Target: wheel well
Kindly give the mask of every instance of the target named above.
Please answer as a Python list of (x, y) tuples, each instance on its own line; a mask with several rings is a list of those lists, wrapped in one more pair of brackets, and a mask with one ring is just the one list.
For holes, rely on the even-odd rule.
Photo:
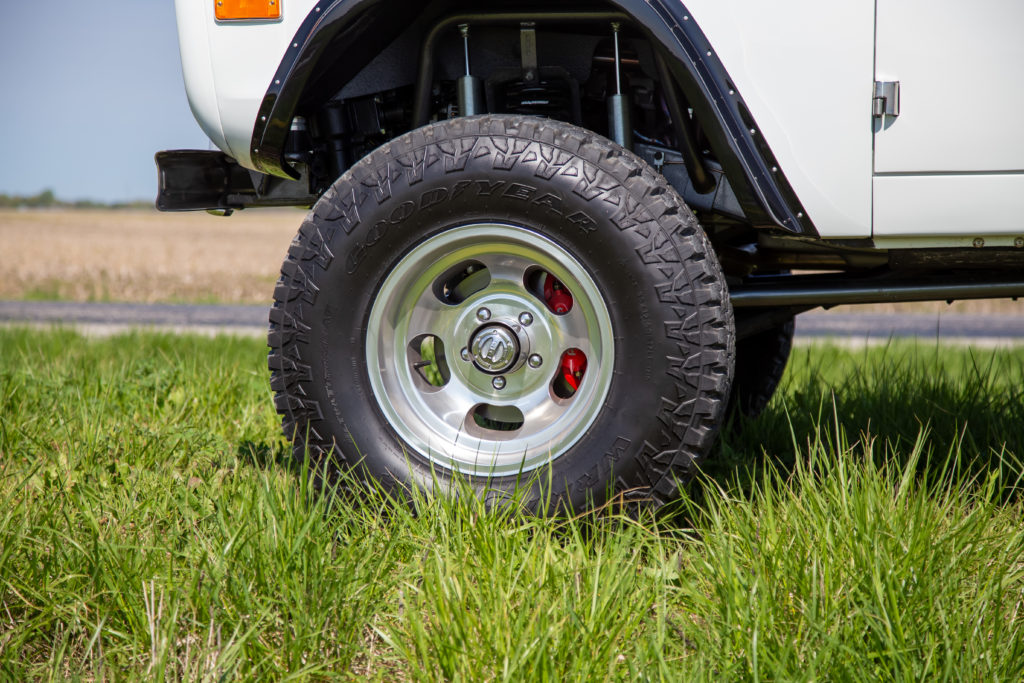
[[(811, 235), (815, 231), (766, 145), (756, 135), (749, 112), (710, 45), (682, 3), (671, 0), (605, 0), (597, 3), (561, 2), (554, 11), (536, 2), (492, 2), (484, 13), (465, 0), (342, 0), (310, 13), (282, 61), (257, 115), (250, 153), (255, 168), (270, 175), (298, 178), (301, 164), (319, 191), (369, 150), (403, 132), (432, 121), (457, 115), (458, 78), (466, 74), (462, 24), (470, 30), (471, 75), (477, 80), (479, 111), (536, 114), (572, 121), (617, 141), (636, 133), (637, 145), (654, 145), (643, 154), (653, 161), (665, 151), (676, 155), (665, 162), (680, 164), (692, 192), (683, 196), (695, 209), (752, 225)], [(613, 23), (618, 24), (622, 60), (613, 61)], [(622, 85), (622, 98), (613, 112), (606, 99)], [(525, 78), (535, 54), (540, 84)], [(523, 22), (534, 22), (531, 39), (523, 39)], [(623, 117), (635, 114), (628, 126)]]
[[(469, 73), (478, 89), (476, 112), (541, 115), (575, 124), (611, 138), (608, 98), (621, 93), (630, 123), (626, 134), (637, 141), (674, 150), (691, 150), (686, 166), (691, 181), (705, 194), (716, 186), (704, 165), (718, 160), (700, 122), (692, 118), (688, 104), (673, 83), (666, 86), (664, 61), (645, 33), (611, 4), (585, 9), (560, 4), (558, 12), (524, 11), (521, 3), (490, 3), (486, 13), (463, 11), (465, 3), (435, 2), (422, 4), (415, 21), (403, 27), (388, 22), (384, 16), (362, 22), (360, 33), (376, 34), (368, 48), (374, 55), (357, 70), (345, 57), (353, 51), (343, 40), (334, 40), (323, 50), (293, 112), (307, 121), (306, 132), (323, 166), (314, 171), (327, 184), (374, 147), (417, 126), (470, 112), (460, 111), (459, 79)], [(619, 62), (616, 70), (614, 22), (618, 27)], [(304, 146), (291, 140), (292, 158)]]

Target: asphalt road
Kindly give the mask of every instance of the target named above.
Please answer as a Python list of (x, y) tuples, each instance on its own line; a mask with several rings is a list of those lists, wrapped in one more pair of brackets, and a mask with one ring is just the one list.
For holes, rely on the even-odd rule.
[[(229, 305), (40, 302), (36, 301), (0, 301), (0, 323), (8, 324), (63, 325), (80, 329), (89, 334), (110, 334), (132, 329), (145, 328), (176, 332), (222, 333), (261, 336), (266, 333), (268, 316), (267, 306)], [(1024, 343), (1024, 317), (946, 313), (940, 314), (906, 314), (894, 315), (809, 312), (797, 317), (796, 338), (806, 340), (830, 338), (854, 342), (909, 337), (978, 343)]]
[(228, 305), (108, 303), (41, 302), (37, 301), (0, 301), (0, 323), (11, 324), (62, 325), (76, 328), (88, 334), (102, 335), (142, 328), (174, 332), (194, 332), (210, 334), (237, 334), (249, 336), (265, 336), (268, 325), (268, 306)]

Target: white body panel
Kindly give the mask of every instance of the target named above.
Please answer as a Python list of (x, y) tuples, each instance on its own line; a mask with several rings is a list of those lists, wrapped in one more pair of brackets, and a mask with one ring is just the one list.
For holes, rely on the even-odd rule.
[(900, 116), (886, 121), (886, 128), (875, 136), (875, 173), (974, 172), (1014, 171), (1024, 169), (1024, 129), (1019, 120), (1024, 107), (1024, 94), (1020, 71), (1024, 64), (1024, 2), (1001, 0), (977, 0), (968, 4), (946, 0), (882, 0), (878, 1), (876, 80), (900, 80)]
[[(982, 0), (966, 5), (945, 0), (879, 0), (877, 24), (876, 80), (900, 80), (900, 116), (875, 125), (874, 234), (879, 244), (894, 243), (888, 238), (920, 238), (967, 236), (984, 238), (986, 246), (1010, 246), (1024, 231), (1024, 129), (1018, 120), (1024, 103), (1019, 71), (1024, 62), (1024, 41), (1019, 34), (1024, 24), (1024, 3), (999, 0)], [(932, 246), (956, 246), (957, 240), (940, 243), (927, 239)]]
[[(895, 236), (996, 236), (1001, 235), (1024, 236), (1024, 174), (944, 174), (924, 176), (877, 176), (874, 180), (876, 237)], [(1013, 243), (1012, 237), (998, 241), (1008, 247)], [(987, 239), (987, 246), (996, 246), (992, 239)]]
[(216, 146), (244, 166), (251, 168), (250, 145), (259, 106), (289, 44), (300, 25), (316, 4), (316, 0), (288, 0), (282, 6), (282, 18), (274, 21), (216, 22), (213, 0), (176, 0), (176, 12), (184, 77), (190, 105), (198, 123)]
[(793, 0), (786, 2), (765, 2), (761, 0), (686, 0), (686, 5), (715, 49), (775, 155), (781, 169), (822, 237), (867, 237), (871, 235), (871, 105), (874, 22), (874, 3), (857, 0)]

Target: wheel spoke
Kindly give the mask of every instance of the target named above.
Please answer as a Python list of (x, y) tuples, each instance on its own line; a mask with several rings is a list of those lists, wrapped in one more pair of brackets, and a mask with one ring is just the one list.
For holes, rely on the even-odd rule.
[(461, 307), (443, 303), (436, 298), (431, 291), (427, 291), (421, 294), (409, 312), (407, 332), (406, 336), (408, 341), (420, 335), (429, 334), (437, 337), (447, 344), (460, 309)]
[(525, 289), (524, 280), (527, 269), (531, 264), (518, 255), (499, 253), (489, 253), (479, 257), (480, 261), (486, 266), (490, 274), (492, 287), (498, 284), (506, 287), (513, 284), (519, 290)]
[(536, 433), (546, 428), (561, 418), (567, 411), (569, 407), (568, 403), (555, 400), (550, 393), (549, 386), (545, 384), (515, 401), (515, 405), (524, 415), (524, 428), (528, 428), (530, 432)]
[(479, 399), (471, 389), (454, 378), (452, 378), (445, 386), (435, 391), (425, 391), (420, 393), (417, 400), (421, 402), (427, 410), (448, 426), (457, 431), (463, 428), (466, 417), (476, 404), (479, 403)]
[(554, 322), (553, 327), (558, 330), (558, 342), (561, 347), (553, 350), (559, 355), (568, 348), (579, 348), (588, 357), (596, 355), (597, 350), (590, 336), (592, 332), (588, 326), (586, 316), (580, 306), (575, 306), (568, 313), (561, 315), (552, 315)]

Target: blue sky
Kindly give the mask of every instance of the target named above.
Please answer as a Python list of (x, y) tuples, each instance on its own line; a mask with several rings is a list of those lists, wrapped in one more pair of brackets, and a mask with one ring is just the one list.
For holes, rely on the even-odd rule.
[(4, 1), (0, 25), (0, 148), (4, 162), (0, 166), (0, 194), (33, 194), (49, 187), (62, 199), (90, 199), (108, 201), (152, 199), (156, 193), (155, 152), (165, 149), (191, 148), (208, 149), (209, 142), (191, 116), (182, 79), (172, 0), (102, 0), (94, 3), (77, 0), (51, 0), (47, 2)]

